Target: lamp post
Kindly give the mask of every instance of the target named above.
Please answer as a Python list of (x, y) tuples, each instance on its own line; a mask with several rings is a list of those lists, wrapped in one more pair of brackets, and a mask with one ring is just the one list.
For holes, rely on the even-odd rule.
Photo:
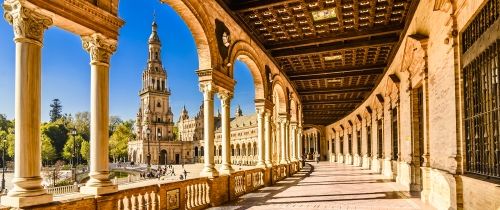
[(161, 132), (157, 132), (158, 149), (158, 154), (157, 171), (158, 175), (160, 170), (160, 165), (161, 153), (160, 140), (162, 136)]
[(76, 175), (76, 158), (76, 136), (77, 132), (75, 128), (74, 127), (71, 131), (71, 134), (73, 138), (73, 149), (72, 160), (73, 176), (73, 181), (76, 182), (77, 182)]
[(6, 137), (1, 141), (3, 141), (3, 145), (2, 162), (2, 177), (1, 188), (1, 192), (3, 193), (5, 189), (5, 171), (6, 167), (5, 165), (6, 163), (5, 158), (6, 142), (7, 141)]
[(150, 175), (151, 169), (151, 161), (150, 144), (150, 135), (151, 131), (150, 128), (147, 128), (146, 132), (147, 136), (148, 149), (147, 160), (147, 169), (148, 175)]

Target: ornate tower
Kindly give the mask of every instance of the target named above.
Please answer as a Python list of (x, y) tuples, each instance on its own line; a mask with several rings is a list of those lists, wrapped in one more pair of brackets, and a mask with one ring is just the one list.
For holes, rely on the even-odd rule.
[(157, 33), (157, 25), (155, 21), (152, 22), (152, 32), (148, 41), (149, 45), (147, 66), (142, 75), (142, 87), (139, 93), (140, 99), (140, 107), (137, 116), (137, 136), (139, 140), (147, 140), (147, 129), (150, 128), (150, 138), (152, 141), (161, 140), (174, 140), (173, 131), (173, 114), (169, 102), (170, 91), (167, 87), (167, 75), (165, 69), (162, 64), (161, 57), (161, 43)]

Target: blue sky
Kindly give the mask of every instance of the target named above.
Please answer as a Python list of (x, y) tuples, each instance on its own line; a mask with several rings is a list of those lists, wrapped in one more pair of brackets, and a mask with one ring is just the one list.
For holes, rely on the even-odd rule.
[[(162, 61), (167, 70), (168, 84), (172, 91), (170, 102), (177, 121), (181, 107), (185, 104), (191, 116), (197, 112), (202, 100), (202, 96), (198, 88), (197, 78), (195, 71), (198, 67), (198, 62), (196, 48), (193, 38), (188, 28), (178, 14), (166, 4), (161, 4), (157, 1), (144, 1), (139, 10), (133, 1), (120, 1), (119, 16), (126, 22), (120, 31), (118, 49), (111, 59), (110, 80), (110, 114), (119, 116), (123, 119), (135, 119), (139, 101), (138, 92), (141, 86), (141, 73), (146, 65), (147, 55), (147, 40), (151, 31), (152, 13), (156, 10), (156, 20), (159, 26), (159, 35), (162, 42)], [(59, 98), (62, 103), (64, 113), (73, 113), (90, 110), (90, 78), (89, 55), (82, 49), (80, 37), (55, 27), (51, 28), (45, 32), (42, 56), (42, 121), (49, 121), (49, 105), (54, 98)], [(14, 118), (14, 106), (15, 50), (12, 27), (2, 18), (0, 22), (0, 113), (6, 114), (9, 119)], [(237, 83), (231, 111), (233, 115), (236, 105), (241, 104), (244, 113), (254, 113), (254, 88), (251, 74), (244, 63), (237, 61), (235, 65), (235, 79)], [(215, 97), (216, 110), (220, 107), (220, 101)], [(3, 14), (3, 8), (0, 7), (0, 13)]]

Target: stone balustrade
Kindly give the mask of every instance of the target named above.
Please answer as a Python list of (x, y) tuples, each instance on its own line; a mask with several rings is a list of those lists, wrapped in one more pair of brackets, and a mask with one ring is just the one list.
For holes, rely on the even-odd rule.
[[(96, 209), (116, 209), (120, 210), (147, 209), (153, 210), (160, 209), (204, 209), (211, 206), (217, 206), (229, 201), (234, 200), (243, 195), (254, 191), (262, 187), (272, 185), (278, 181), (283, 179), (299, 170), (300, 165), (299, 162), (292, 162), (289, 164), (276, 165), (270, 168), (257, 168), (235, 172), (229, 175), (223, 175), (212, 178), (202, 177), (173, 182), (157, 180), (148, 180), (141, 182), (137, 182), (125, 185), (120, 185), (117, 192), (110, 194), (97, 196), (78, 194), (61, 195), (51, 203), (39, 206), (30, 207), (30, 209), (39, 210)], [(7, 207), (0, 207), (0, 210), (7, 210)], [(70, 184), (69, 188), (74, 187)]]

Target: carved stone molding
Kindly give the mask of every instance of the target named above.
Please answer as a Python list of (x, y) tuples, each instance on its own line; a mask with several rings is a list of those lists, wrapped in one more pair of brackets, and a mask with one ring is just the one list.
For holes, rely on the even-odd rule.
[(441, 11), (445, 12), (449, 10), (451, 7), (451, 1), (449, 0), (435, 0), (434, 6), (433, 10), (436, 11)]
[(23, 5), (23, 1), (17, 0), (6, 0), (3, 5), (4, 9), (4, 18), (13, 26), (16, 40), (23, 39), (28, 39), (36, 41), (41, 44), (43, 41), (43, 36), (44, 32), (47, 28), (53, 24), (53, 22), (51, 18), (41, 14), (34, 10)]
[(106, 37), (101, 34), (96, 33), (88, 36), (82, 36), (82, 43), (83, 47), (90, 55), (91, 63), (109, 64), (111, 54), (115, 52), (116, 48), (116, 40), (110, 39)]
[(216, 91), (216, 87), (214, 83), (210, 82), (201, 82), (200, 84), (199, 82), (200, 93), (201, 91), (204, 95), (205, 100), (208, 99), (212, 99), (213, 101), (213, 96)]

